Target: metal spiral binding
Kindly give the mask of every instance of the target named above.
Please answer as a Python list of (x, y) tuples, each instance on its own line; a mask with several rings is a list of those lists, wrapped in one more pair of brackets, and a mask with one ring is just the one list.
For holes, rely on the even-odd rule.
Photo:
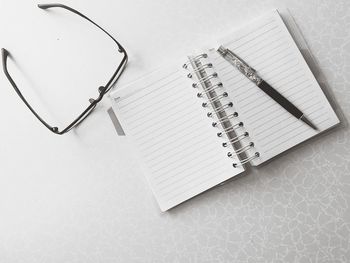
[[(203, 88), (203, 92), (198, 92), (197, 97), (202, 99), (206, 95), (206, 101), (202, 103), (202, 107), (211, 107), (212, 111), (207, 112), (208, 117), (218, 118), (212, 122), (212, 126), (217, 128), (219, 123), (221, 131), (217, 133), (218, 137), (226, 136), (229, 140), (222, 143), (222, 147), (227, 147), (238, 143), (241, 147), (232, 152), (228, 152), (226, 156), (231, 157), (245, 153), (254, 147), (254, 142), (251, 142), (247, 145), (242, 145), (242, 141), (250, 136), (248, 132), (238, 133), (238, 128), (244, 127), (243, 122), (237, 121), (233, 124), (232, 120), (238, 117), (238, 113), (236, 112), (226, 114), (229, 108), (233, 107), (233, 103), (229, 102), (224, 104), (221, 103), (223, 99), (230, 95), (226, 92), (219, 93), (216, 91), (220, 90), (223, 86), (222, 82), (215, 82), (215, 79), (218, 79), (218, 74), (215, 72), (211, 73), (207, 73), (207, 69), (213, 68), (212, 63), (202, 63), (201, 60), (207, 58), (207, 54), (203, 53), (190, 59), (191, 60), (182, 65), (185, 70), (191, 65), (193, 69), (187, 76), (189, 78), (193, 78), (194, 74), (198, 77), (198, 81), (192, 84), (192, 88), (197, 88), (200, 86)], [(238, 164), (233, 162), (232, 166), (235, 167), (241, 166), (260, 156), (259, 152), (254, 152), (256, 154), (249, 156), (245, 154)]]
[(217, 78), (218, 76), (216, 72), (215, 72), (210, 75), (208, 75), (204, 77), (200, 78), (198, 82), (192, 84), (193, 89), (194, 88), (197, 88), (199, 84), (203, 84), (208, 81), (212, 79)]
[(244, 138), (249, 136), (249, 133), (247, 132), (243, 132), (245, 133), (236, 136), (232, 138), (228, 141), (223, 143), (222, 144), (223, 147), (227, 147), (229, 144), (233, 144), (239, 142), (244, 139)]
[[(250, 148), (254, 147), (254, 143), (252, 142), (249, 143), (249, 144), (238, 149), (234, 152), (234, 153), (239, 154), (244, 152)], [(228, 152), (227, 155), (228, 157), (232, 157), (233, 155), (233, 152)]]
[(242, 166), (247, 163), (251, 161), (256, 158), (260, 157), (260, 153), (258, 152), (254, 152), (256, 153), (252, 156), (246, 158), (240, 161), (240, 164), (234, 163), (232, 164), (234, 168), (239, 167), (237, 166)]
[(225, 97), (228, 97), (228, 93), (227, 92), (223, 92), (222, 94), (215, 96), (210, 99), (206, 100), (208, 101), (204, 103), (202, 103), (203, 108), (204, 107), (208, 106), (208, 102), (210, 104), (216, 102)]
[(213, 111), (207, 113), (208, 118), (209, 117), (212, 117), (213, 115), (213, 113), (218, 113), (216, 114), (223, 112), (225, 112), (225, 110), (231, 107), (233, 107), (233, 103), (231, 102), (230, 102), (226, 104), (218, 107), (213, 108)]
[[(193, 60), (198, 60), (202, 58), (207, 58), (207, 54), (203, 53), (204, 54), (201, 54), (193, 58)], [(184, 64), (183, 63), (183, 68), (186, 69), (187, 69), (190, 64), (191, 66), (191, 62), (189, 61), (187, 62)]]
[(233, 113), (228, 115), (225, 115), (225, 116), (218, 119), (217, 122), (212, 122), (212, 126), (215, 127), (216, 127), (219, 122), (221, 124), (222, 122), (229, 121), (234, 118), (238, 117), (238, 113), (236, 112)]
[(222, 137), (223, 134), (230, 132), (235, 131), (235, 129), (239, 127), (243, 127), (244, 123), (243, 125), (243, 122), (238, 122), (240, 123), (237, 123), (229, 127), (222, 130), (222, 132), (218, 132), (217, 135), (218, 137)]
[[(223, 85), (221, 82), (214, 85), (212, 85), (209, 87), (210, 88), (206, 90), (207, 94), (209, 92), (215, 91), (213, 90), (223, 87)], [(197, 97), (202, 97), (203, 95), (203, 93), (197, 93)]]
[(189, 73), (187, 76), (188, 78), (192, 78), (193, 76), (193, 74), (197, 73), (203, 70), (208, 68), (212, 68), (212, 63), (208, 63), (200, 66), (196, 69), (191, 72), (193, 73)]

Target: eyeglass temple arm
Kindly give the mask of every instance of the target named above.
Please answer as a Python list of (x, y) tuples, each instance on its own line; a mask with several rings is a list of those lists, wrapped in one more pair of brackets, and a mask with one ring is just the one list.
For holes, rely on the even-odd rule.
[(117, 81), (120, 75), (117, 77), (118, 71), (119, 73), (120, 68), (126, 64), (128, 60), (128, 56), (126, 51), (118, 41), (110, 34), (104, 29), (89, 18), (83, 14), (76, 10), (68, 6), (62, 4), (56, 3), (52, 3), (50, 4), (38, 4), (38, 7), (44, 10), (46, 9), (58, 7), (58, 8), (62, 8), (72, 12), (87, 20), (96, 26), (102, 31), (105, 33), (117, 44), (119, 52), (124, 53), (124, 57), (121, 64), (120, 64), (118, 68), (114, 73), (112, 77), (107, 83), (105, 87), (108, 91), (111, 87), (111, 85)]
[(36, 117), (40, 122), (50, 130), (55, 133), (59, 132), (58, 131), (58, 129), (59, 128), (50, 126), (49, 124), (42, 119), (30, 105), (22, 94), (18, 88), (16, 84), (10, 75), (7, 69), (7, 57), (9, 56), (9, 52), (6, 49), (2, 48), (1, 50), (3, 69), (4, 73), (8, 79), (18, 95), (25, 104), (29, 109)]
[(51, 3), (53, 4), (38, 4), (38, 7), (44, 10), (46, 9), (58, 7), (58, 8), (62, 8), (74, 13), (87, 20), (93, 24), (105, 33), (117, 44), (120, 53), (121, 52), (125, 52), (125, 50), (119, 42), (110, 34), (104, 29), (89, 18), (78, 11), (68, 6), (61, 4), (55, 3)]

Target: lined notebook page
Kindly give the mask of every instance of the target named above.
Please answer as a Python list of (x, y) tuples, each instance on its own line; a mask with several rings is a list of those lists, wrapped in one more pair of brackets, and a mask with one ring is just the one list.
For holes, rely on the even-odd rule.
[[(295, 105), (322, 131), (335, 125), (340, 122), (306, 63), (289, 32), (277, 11), (274, 11), (265, 16), (240, 29), (221, 42), (223, 46), (230, 49), (247, 62), (267, 82)], [(210, 57), (220, 78), (234, 103), (257, 149), (260, 153), (260, 158), (253, 161), (252, 165), (257, 165), (296, 145), (318, 133), (294, 117), (251, 82), (241, 73), (219, 55), (216, 51), (210, 51)]]
[(206, 110), (201, 107), (201, 102), (196, 96), (197, 91), (191, 87), (193, 80), (187, 78), (186, 73), (181, 67), (182, 63), (178, 62), (177, 67), (169, 67), (153, 73), (126, 87), (113, 93), (115, 112), (130, 142), (139, 150), (137, 154), (145, 169), (146, 176), (162, 211), (166, 210), (220, 183), (242, 172), (243, 167), (233, 168), (232, 163), (235, 161), (227, 157), (227, 150), (221, 146), (221, 142), (216, 134), (217, 130), (211, 126), (211, 120), (206, 115)]

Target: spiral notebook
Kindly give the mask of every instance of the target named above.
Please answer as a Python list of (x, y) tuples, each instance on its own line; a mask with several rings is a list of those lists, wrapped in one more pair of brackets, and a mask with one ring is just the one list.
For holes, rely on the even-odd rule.
[(186, 63), (180, 61), (149, 74), (124, 88), (116, 90), (111, 96), (113, 100), (113, 108), (140, 162), (144, 166), (146, 177), (162, 211), (167, 210), (243, 172), (247, 164), (256, 166), (310, 138), (338, 124), (339, 120), (299, 50), (277, 10), (267, 14), (262, 17), (235, 31), (219, 43), (232, 50), (258, 71), (260, 76), (306, 114), (319, 129), (317, 132), (295, 118), (258, 88), (223, 58), (215, 49), (211, 49), (200, 55), (188, 56)]

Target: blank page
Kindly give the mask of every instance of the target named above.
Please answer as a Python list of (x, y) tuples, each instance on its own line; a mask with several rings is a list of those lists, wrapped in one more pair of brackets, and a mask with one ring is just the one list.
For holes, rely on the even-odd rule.
[(267, 82), (295, 105), (319, 128), (318, 132), (298, 120), (273, 100), (248, 79), (214, 50), (209, 53), (210, 57), (219, 76), (235, 105), (256, 148), (260, 153), (260, 157), (252, 161), (252, 165), (257, 165), (333, 126), (340, 122), (337, 117), (291, 36), (277, 11), (273, 11), (267, 15), (238, 30), (221, 42), (223, 46), (230, 49), (248, 63)]
[(237, 156), (233, 159), (227, 157), (227, 150), (221, 146), (221, 140), (216, 136), (217, 130), (211, 124), (212, 120), (206, 116), (206, 111), (201, 105), (201, 101), (196, 96), (197, 91), (191, 85), (194, 80), (186, 77), (187, 72), (181, 68), (183, 61), (174, 66), (162, 69), (150, 74), (122, 89), (118, 90), (112, 94), (114, 110), (130, 142), (135, 148), (139, 161), (143, 164), (146, 176), (162, 211), (166, 210), (220, 183), (244, 171), (243, 167), (233, 168), (232, 163), (238, 161)]

